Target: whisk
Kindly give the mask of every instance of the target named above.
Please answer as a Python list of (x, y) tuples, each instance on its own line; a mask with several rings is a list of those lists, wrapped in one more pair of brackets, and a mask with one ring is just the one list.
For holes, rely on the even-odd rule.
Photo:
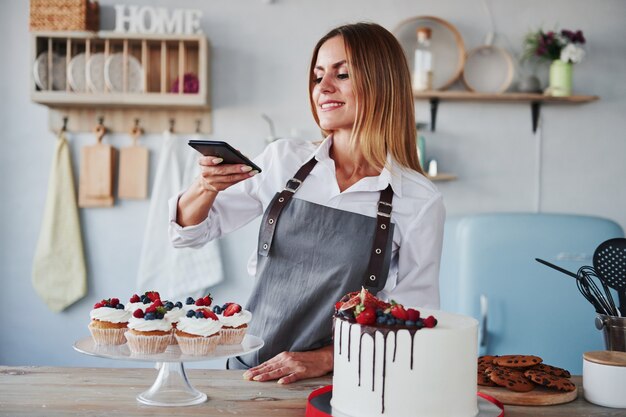
[[(612, 316), (620, 316), (619, 311), (616, 307), (610, 290), (603, 280), (597, 275), (594, 268), (589, 266), (583, 266), (578, 270), (577, 277), (577, 287), (583, 296), (594, 305), (596, 312)], [(596, 285), (595, 278), (601, 283), (604, 294), (601, 293), (600, 288)]]
[[(603, 280), (598, 277), (593, 267), (587, 266), (582, 266), (575, 274), (549, 262), (535, 257), (535, 260), (558, 271), (570, 276), (576, 279), (577, 286), (580, 292), (594, 307), (597, 313), (612, 316), (620, 316), (619, 311), (616, 307), (610, 290)], [(604, 295), (594, 280), (597, 279), (601, 282)]]

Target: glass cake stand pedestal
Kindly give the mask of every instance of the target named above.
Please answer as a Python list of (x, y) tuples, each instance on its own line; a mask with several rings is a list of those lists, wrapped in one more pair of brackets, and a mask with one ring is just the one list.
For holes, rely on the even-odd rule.
[(114, 346), (110, 345), (96, 345), (91, 336), (80, 339), (74, 343), (73, 348), (82, 354), (110, 359), (160, 363), (158, 376), (150, 388), (136, 397), (137, 401), (150, 406), (167, 406), (171, 407), (196, 405), (207, 401), (207, 395), (195, 389), (190, 383), (185, 372), (184, 362), (197, 362), (243, 355), (253, 352), (261, 348), (265, 344), (261, 338), (247, 334), (241, 344), (233, 345), (218, 345), (216, 349), (212, 354), (204, 356), (183, 355), (178, 345), (170, 345), (165, 352), (159, 354), (145, 355), (131, 353), (127, 344)]

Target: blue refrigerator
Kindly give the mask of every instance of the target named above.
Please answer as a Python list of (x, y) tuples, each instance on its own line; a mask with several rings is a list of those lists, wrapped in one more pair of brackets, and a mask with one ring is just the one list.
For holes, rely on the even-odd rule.
[(565, 368), (576, 374), (582, 374), (582, 354), (587, 351), (604, 349), (603, 334), (594, 327), (595, 309), (578, 291), (575, 279), (536, 262), (535, 258), (543, 259), (575, 273), (583, 265), (592, 265), (593, 253), (598, 245), (607, 239), (625, 236), (621, 227), (611, 220), (589, 216), (558, 214), (509, 213), (450, 216), (446, 222), (440, 276), (441, 309), (471, 316), (479, 320), (479, 354), (533, 354), (541, 356), (546, 363)]

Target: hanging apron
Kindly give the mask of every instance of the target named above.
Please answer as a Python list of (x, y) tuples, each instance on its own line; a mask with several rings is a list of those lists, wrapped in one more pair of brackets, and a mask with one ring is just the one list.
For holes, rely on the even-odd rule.
[(390, 265), (393, 225), (390, 221), (392, 194), (391, 185), (381, 192), (376, 218), (324, 206), (292, 197), (317, 162), (314, 157), (297, 172), (282, 192), (276, 194), (264, 214), (259, 235), (256, 283), (247, 307), (253, 314), (248, 333), (262, 337), (265, 343), (261, 349), (251, 354), (229, 359), (227, 365), (228, 369), (246, 369), (264, 362), (284, 351), (307, 351), (317, 349), (332, 343), (332, 318), (335, 303), (345, 294), (360, 290), (363, 285), (374, 292), (384, 288)]
[(168, 199), (178, 193), (192, 182), (198, 168), (197, 155), (182, 139), (166, 130), (163, 134), (163, 142), (160, 150), (148, 212), (143, 244), (141, 251), (136, 286), (138, 292), (153, 290), (159, 291), (170, 299), (175, 301), (190, 295), (195, 298), (206, 293), (206, 288), (220, 283), (223, 279), (223, 274), (220, 249), (217, 241), (209, 242), (201, 248), (174, 248), (171, 243), (166, 226), (168, 219)]

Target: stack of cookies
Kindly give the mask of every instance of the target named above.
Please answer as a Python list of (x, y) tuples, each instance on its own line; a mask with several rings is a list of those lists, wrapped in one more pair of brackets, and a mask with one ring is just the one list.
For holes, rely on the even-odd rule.
[(532, 391), (538, 385), (552, 390), (570, 392), (576, 390), (576, 385), (570, 381), (570, 371), (543, 363), (542, 357), (530, 355), (505, 355), (503, 356), (482, 356), (478, 358), (478, 386), (499, 386), (517, 392), (525, 392)]

